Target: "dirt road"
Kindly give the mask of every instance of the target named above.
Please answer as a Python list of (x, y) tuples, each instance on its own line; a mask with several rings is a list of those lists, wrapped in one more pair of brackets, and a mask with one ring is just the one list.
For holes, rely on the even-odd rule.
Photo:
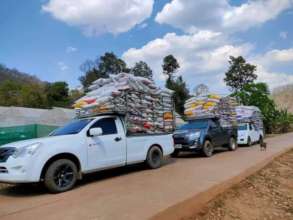
[(48, 194), (41, 187), (33, 186), (16, 186), (6, 187), (0, 190), (0, 219), (29, 219), (42, 218), (42, 220), (51, 219), (147, 219), (169, 208), (192, 197), (234, 177), (267, 160), (293, 146), (293, 133), (268, 139), (268, 149), (266, 152), (260, 151), (258, 145), (251, 148), (246, 147), (240, 148), (235, 152), (220, 152), (211, 158), (204, 158), (194, 155), (185, 155), (177, 159), (168, 159), (163, 167), (157, 170), (147, 170), (141, 165), (98, 173), (86, 177), (79, 185), (76, 189), (66, 193), (55, 195)]

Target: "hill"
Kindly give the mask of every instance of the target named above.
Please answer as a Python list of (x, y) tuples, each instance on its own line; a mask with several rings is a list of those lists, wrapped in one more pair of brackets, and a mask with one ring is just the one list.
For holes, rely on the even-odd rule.
[(10, 80), (16, 82), (23, 83), (27, 84), (27, 83), (31, 84), (32, 83), (42, 83), (42, 81), (35, 76), (25, 73), (19, 71), (15, 69), (10, 69), (6, 67), (5, 66), (0, 64), (0, 82), (7, 81), (5, 80)]
[(285, 86), (279, 87), (273, 90), (272, 96), (276, 104), (279, 109), (288, 109), (289, 112), (293, 113), (293, 84), (290, 84)]

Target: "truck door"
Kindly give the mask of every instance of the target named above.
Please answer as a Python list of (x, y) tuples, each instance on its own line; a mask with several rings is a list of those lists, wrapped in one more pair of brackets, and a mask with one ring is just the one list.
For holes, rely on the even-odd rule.
[(102, 118), (96, 121), (90, 128), (101, 128), (103, 133), (99, 136), (91, 137), (88, 134), (87, 140), (88, 138), (88, 163), (89, 169), (97, 169), (105, 167), (124, 165), (126, 162), (126, 139), (122, 125), (120, 119), (116, 117), (108, 117), (106, 118)]
[(215, 146), (219, 146), (223, 144), (221, 143), (224, 143), (224, 139), (223, 141), (224, 136), (223, 131), (219, 123), (216, 123), (219, 121), (215, 121), (211, 120), (209, 121), (210, 125), (210, 134), (212, 141)]

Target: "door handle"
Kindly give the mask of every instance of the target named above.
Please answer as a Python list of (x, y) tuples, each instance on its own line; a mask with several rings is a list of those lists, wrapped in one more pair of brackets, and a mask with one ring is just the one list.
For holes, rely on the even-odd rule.
[(121, 141), (123, 139), (120, 137), (116, 137), (114, 140), (117, 142)]

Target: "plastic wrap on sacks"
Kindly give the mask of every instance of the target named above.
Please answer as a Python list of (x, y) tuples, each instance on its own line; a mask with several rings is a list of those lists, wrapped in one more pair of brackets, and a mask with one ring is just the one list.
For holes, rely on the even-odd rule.
[(127, 130), (130, 133), (159, 133), (172, 132), (174, 128), (174, 121), (172, 91), (167, 89), (161, 89), (156, 86), (153, 81), (142, 77), (137, 77), (123, 72), (108, 79), (98, 79), (89, 87), (90, 91), (83, 97), (76, 101), (74, 106), (78, 117), (85, 117), (97, 115), (105, 113), (117, 113), (125, 115)]

